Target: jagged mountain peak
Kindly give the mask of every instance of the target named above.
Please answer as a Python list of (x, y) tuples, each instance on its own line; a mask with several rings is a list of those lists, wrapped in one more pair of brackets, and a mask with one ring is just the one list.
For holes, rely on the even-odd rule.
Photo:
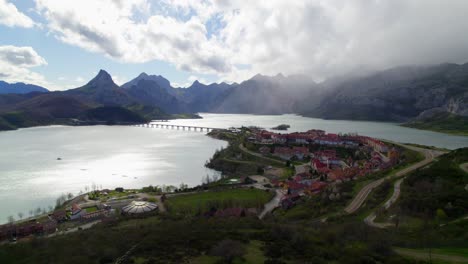
[(157, 85), (165, 89), (166, 89), (167, 92), (172, 93), (173, 93), (173, 88), (168, 80), (164, 77), (160, 75), (150, 75), (144, 72), (140, 73), (137, 77), (122, 85), (121, 87), (125, 89), (129, 89), (133, 86), (134, 86), (138, 85), (139, 81), (143, 80), (150, 81), (157, 83)]
[(147, 74), (147, 73), (143, 72), (139, 74), (137, 78), (145, 78), (150, 76)]
[(113, 80), (110, 74), (104, 70), (101, 69), (98, 73), (92, 80), (88, 82), (88, 85), (102, 86), (103, 85), (116, 85)]

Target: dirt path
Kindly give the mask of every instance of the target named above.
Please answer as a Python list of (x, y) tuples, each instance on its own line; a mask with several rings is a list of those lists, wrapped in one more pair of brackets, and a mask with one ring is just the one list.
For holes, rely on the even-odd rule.
[(467, 173), (468, 173), (468, 163), (464, 163), (460, 165), (460, 168)]
[(432, 253), (430, 256), (428, 252), (421, 250), (408, 249), (400, 248), (394, 248), (394, 251), (398, 254), (402, 256), (420, 260), (429, 261), (430, 259), (435, 260), (446, 261), (450, 263), (468, 263), (468, 258), (460, 256), (454, 255), (448, 255), (444, 254)]
[[(408, 146), (397, 143), (391, 142), (398, 145), (424, 154), (425, 159), (417, 163), (410, 166), (399, 171), (394, 175), (390, 175), (372, 182), (363, 187), (350, 203), (345, 209), (345, 212), (350, 213), (357, 211), (374, 188), (378, 187), (386, 179), (396, 178), (401, 177), (417, 169), (425, 166), (433, 161), (435, 157), (436, 157), (444, 153), (443, 152), (415, 147), (413, 146)], [(392, 196), (393, 202), (397, 200), (399, 195), (399, 190), (396, 197)]]
[(274, 198), (264, 205), (264, 209), (263, 210), (259, 215), (259, 219), (263, 219), (264, 216), (272, 211), (279, 206), (281, 199), (284, 195), (283, 191), (278, 189), (277, 188)]

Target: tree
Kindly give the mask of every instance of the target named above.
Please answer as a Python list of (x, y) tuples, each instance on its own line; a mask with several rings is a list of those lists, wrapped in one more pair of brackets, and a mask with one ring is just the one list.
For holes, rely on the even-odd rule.
[(9, 216), (8, 219), (8, 221), (11, 225), (15, 220), (13, 216)]
[(24, 216), (22, 212), (20, 212), (19, 211), (18, 216), (20, 219), (20, 221), (23, 217)]
[(245, 247), (242, 243), (238, 241), (228, 240), (222, 240), (222, 241), (218, 243), (215, 247), (212, 248), (211, 253), (212, 255), (221, 257), (224, 259), (225, 263), (232, 263), (233, 260), (237, 257), (241, 257), (244, 255), (245, 251)]
[(436, 210), (436, 217), (439, 223), (440, 223), (444, 221), (448, 218), (447, 215), (443, 209), (440, 208)]

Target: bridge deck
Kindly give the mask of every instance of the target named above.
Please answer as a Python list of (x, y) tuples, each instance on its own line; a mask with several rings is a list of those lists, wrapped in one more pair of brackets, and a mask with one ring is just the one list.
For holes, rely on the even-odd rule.
[(146, 123), (144, 124), (134, 125), (138, 127), (159, 128), (175, 128), (179, 129), (179, 128), (191, 130), (192, 129), (196, 130), (194, 131), (201, 130), (199, 131), (208, 130), (206, 131), (215, 130), (221, 130), (222, 128), (205, 127), (201, 126), (180, 125), (174, 124), (168, 124), (150, 123)]

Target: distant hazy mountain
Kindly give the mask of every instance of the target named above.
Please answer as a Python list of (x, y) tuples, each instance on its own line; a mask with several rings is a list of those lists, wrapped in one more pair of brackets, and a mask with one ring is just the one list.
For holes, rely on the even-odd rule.
[(222, 103), (225, 99), (231, 89), (238, 84), (231, 85), (223, 82), (219, 84), (215, 83), (209, 85), (203, 84), (196, 80), (190, 87), (186, 88), (181, 88), (177, 89), (178, 98), (188, 105), (189, 109), (193, 112), (210, 112), (215, 111), (218, 105)]
[(285, 77), (280, 74), (273, 77), (258, 75), (233, 87), (227, 92), (223, 101), (217, 105), (214, 111), (217, 112), (270, 114), (295, 113), (302, 107), (302, 102), (304, 97), (310, 98), (309, 106), (314, 104), (320, 92), (316, 83), (302, 76), (297, 76)]
[(468, 115), (468, 64), (461, 65), (453, 64), (444, 64), (432, 66), (415, 66), (399, 67), (375, 73), (365, 77), (353, 78), (342, 81), (334, 87), (326, 87), (326, 95), (322, 98), (319, 106), (303, 109), (301, 113), (306, 115), (332, 119), (399, 121), (404, 121), (416, 118), (420, 115), (427, 115), (435, 109), (444, 111), (463, 116)]
[(123, 85), (122, 86), (126, 93), (135, 99), (140, 103), (147, 105), (155, 105), (163, 109), (169, 113), (185, 113), (190, 112), (189, 107), (182, 101), (176, 98), (176, 93), (175, 89), (171, 87), (169, 81), (160, 76), (153, 75), (149, 76), (142, 72), (138, 77)]
[(31, 84), (26, 84), (21, 82), (15, 83), (9, 83), (2, 81), (0, 81), (0, 94), (24, 94), (32, 92), (42, 92), (44, 93), (49, 91), (46, 88), (39, 86)]

